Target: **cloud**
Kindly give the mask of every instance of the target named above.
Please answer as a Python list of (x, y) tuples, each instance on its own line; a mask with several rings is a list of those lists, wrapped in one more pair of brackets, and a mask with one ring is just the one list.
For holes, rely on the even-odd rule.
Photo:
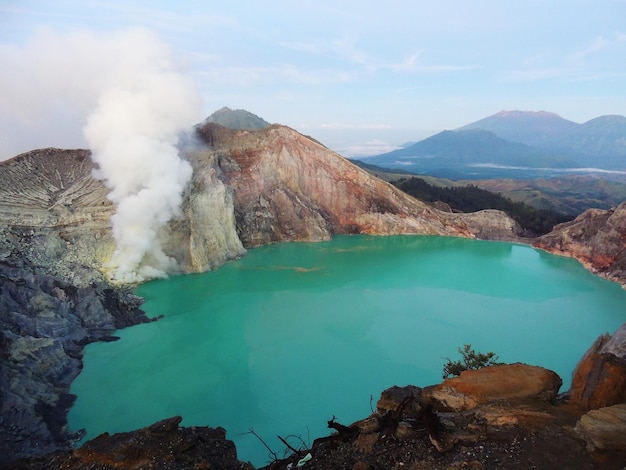
[(393, 126), (386, 124), (360, 124), (338, 123), (323, 123), (320, 127), (324, 129), (373, 129), (371, 130), (378, 129), (391, 129)]
[(107, 57), (99, 57), (95, 54), (94, 37), (84, 32), (76, 32), (65, 35), (58, 35), (50, 31), (45, 30), (32, 37), (25, 46), (0, 45), (0, 62), (4, 68), (0, 78), (0, 101), (4, 104), (0, 109), (0, 158), (5, 159), (18, 153), (44, 146), (58, 146), (63, 147), (84, 146), (85, 142), (80, 133), (86, 114), (95, 106), (97, 99), (97, 89), (101, 88), (109, 72), (97, 63), (107, 63)]
[(378, 139), (373, 139), (365, 142), (349, 144), (335, 147), (335, 150), (342, 155), (352, 158), (365, 158), (389, 152), (400, 149), (402, 147), (395, 145), (393, 145), (385, 141)]
[(520, 68), (506, 72), (502, 75), (506, 80), (519, 81), (535, 81), (557, 79), (565, 79), (570, 82), (593, 81), (611, 78), (618, 78), (624, 76), (623, 68), (619, 66), (613, 61), (609, 62), (610, 66), (597, 61), (596, 57), (608, 52), (617, 57), (618, 53), (616, 49), (626, 44), (626, 34), (618, 33), (608, 36), (598, 35), (584, 47), (579, 50), (559, 55), (554, 51), (542, 51), (522, 61)]
[(533, 67), (529, 68), (524, 68), (507, 72), (502, 75), (505, 80), (516, 81), (537, 81), (554, 79), (559, 78), (573, 78), (579, 73), (578, 69), (571, 67)]
[(588, 57), (600, 51), (608, 48), (620, 40), (614, 40), (612, 41), (608, 40), (602, 36), (598, 36), (587, 46), (583, 49), (574, 53), (570, 55), (570, 60), (574, 62), (582, 62)]
[(286, 85), (297, 85), (314, 86), (349, 82), (351, 78), (350, 74), (340, 70), (335, 70), (326, 68), (313, 70), (305, 70), (300, 66), (288, 63), (271, 66), (239, 66), (223, 65), (207, 66), (203, 71), (195, 74), (200, 78), (213, 84), (227, 84), (231, 90), (233, 85), (244, 87), (271, 85), (278, 83)]

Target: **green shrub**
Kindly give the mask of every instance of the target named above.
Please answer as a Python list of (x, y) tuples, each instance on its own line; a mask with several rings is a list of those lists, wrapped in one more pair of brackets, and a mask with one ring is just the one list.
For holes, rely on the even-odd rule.
[(462, 355), (462, 360), (453, 361), (449, 358), (446, 358), (447, 362), (444, 366), (443, 371), (443, 380), (452, 376), (458, 376), (462, 372), (470, 369), (475, 370), (483, 367), (503, 364), (498, 361), (499, 357), (495, 353), (491, 352), (485, 353), (475, 352), (469, 344), (465, 344), (462, 348), (458, 348), (458, 352)]

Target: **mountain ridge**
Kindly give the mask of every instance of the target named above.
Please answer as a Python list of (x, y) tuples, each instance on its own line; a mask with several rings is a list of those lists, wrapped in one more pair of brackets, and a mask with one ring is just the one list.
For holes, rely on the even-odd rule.
[(502, 111), (493, 115), (463, 126), (456, 130), (482, 129), (491, 131), (505, 139), (515, 142), (520, 142), (532, 146), (575, 151), (598, 157), (605, 156), (626, 155), (626, 117), (619, 115), (605, 115), (596, 117), (582, 123), (578, 123), (563, 118), (557, 114), (544, 111)]
[(591, 173), (601, 170), (626, 170), (626, 117), (618, 115), (599, 116), (579, 125), (548, 111), (501, 111), (495, 114), (453, 130), (446, 130), (404, 148), (366, 158), (367, 162), (387, 168), (403, 168), (418, 174), (432, 175), (446, 178), (467, 179), (514, 177), (537, 177), (552, 176), (561, 171), (580, 171)]

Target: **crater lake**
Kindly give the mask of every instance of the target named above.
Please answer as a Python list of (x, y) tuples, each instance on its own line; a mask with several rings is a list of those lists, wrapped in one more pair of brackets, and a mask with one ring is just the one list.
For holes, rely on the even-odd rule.
[(589, 273), (574, 259), (556, 256), (518, 244), (429, 236), (340, 236), (328, 242), (276, 244), (250, 250), (246, 256), (209, 273), (177, 276), (142, 284), (136, 293), (145, 299), (144, 309), (150, 317), (164, 316), (160, 320), (118, 331), (119, 342), (90, 344), (85, 350), (84, 368), (70, 390), (79, 397), (68, 415), (71, 430), (86, 429), (86, 440), (101, 434), (133, 430), (175, 415), (183, 416), (182, 426), (202, 425), (225, 428), (237, 447), (239, 459), (261, 466), (271, 461), (271, 455), (253, 431), (281, 457), (286, 449), (276, 436), (286, 437), (294, 448), (312, 444), (313, 439), (330, 433), (325, 424), (333, 415), (344, 425), (370, 415), (382, 390), (394, 385), (426, 386), (441, 382), (445, 360), (460, 359), (457, 349), (467, 343), (480, 352), (496, 352), (501, 362), (522, 362), (555, 370), (563, 379), (562, 391), (568, 390), (575, 365), (600, 334), (615, 331), (626, 319), (626, 292), (620, 286)]

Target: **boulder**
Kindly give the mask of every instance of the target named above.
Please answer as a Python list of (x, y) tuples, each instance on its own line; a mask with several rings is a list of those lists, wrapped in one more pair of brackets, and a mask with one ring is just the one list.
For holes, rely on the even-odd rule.
[(403, 387), (397, 386), (393, 386), (383, 391), (376, 405), (376, 409), (379, 414), (383, 415), (389, 412), (397, 412), (403, 402), (405, 403), (404, 412), (409, 415), (413, 415), (419, 412), (420, 410), (419, 402), (422, 394), (422, 388), (415, 386), (409, 385)]
[(551, 401), (555, 399), (562, 382), (558, 374), (544, 368), (519, 363), (487, 367), (476, 370), (468, 370), (461, 373), (459, 377), (448, 379), (438, 385), (423, 390), (423, 402), (431, 404), (437, 411), (463, 411), (473, 409), (480, 405), (503, 400), (509, 400), (538, 399), (544, 401)]
[(592, 410), (626, 402), (626, 324), (624, 324), (611, 336), (605, 334), (599, 337), (585, 354), (577, 366), (573, 374), (572, 385), (570, 393), (570, 404), (584, 411)]
[(575, 426), (575, 430), (586, 442), (588, 451), (626, 451), (626, 403), (612, 406), (590, 411), (581, 417)]

